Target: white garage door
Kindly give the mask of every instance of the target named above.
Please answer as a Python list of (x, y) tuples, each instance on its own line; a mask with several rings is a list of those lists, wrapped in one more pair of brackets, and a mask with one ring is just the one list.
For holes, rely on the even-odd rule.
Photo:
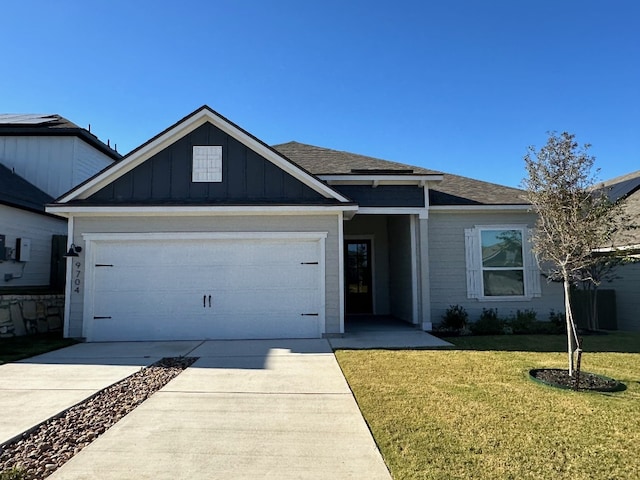
[(91, 291), (85, 314), (87, 339), (91, 341), (281, 338), (311, 338), (321, 336), (324, 330), (324, 298), (323, 239), (309, 234), (245, 234), (241, 236), (194, 234), (189, 238), (162, 237), (155, 234), (148, 237), (122, 240), (92, 240), (88, 242), (88, 272)]

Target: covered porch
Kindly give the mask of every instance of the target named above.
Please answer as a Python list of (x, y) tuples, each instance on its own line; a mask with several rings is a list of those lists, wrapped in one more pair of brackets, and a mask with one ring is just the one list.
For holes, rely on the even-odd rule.
[(354, 328), (379, 327), (393, 320), (421, 330), (431, 330), (428, 296), (428, 269), (426, 263), (426, 219), (420, 219), (418, 214), (377, 213), (373, 214), (357, 214), (352, 219), (344, 221), (343, 229), (344, 247), (344, 332), (348, 333)]

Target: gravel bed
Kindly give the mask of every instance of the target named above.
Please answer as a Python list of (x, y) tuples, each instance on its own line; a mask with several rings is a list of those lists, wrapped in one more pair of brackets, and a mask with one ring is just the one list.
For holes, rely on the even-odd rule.
[[(198, 359), (193, 357), (162, 358), (155, 363), (106, 388), (57, 417), (45, 422), (12, 443), (0, 446), (0, 478), (40, 479), (45, 478), (130, 412)], [(12, 470), (22, 475), (10, 476)]]

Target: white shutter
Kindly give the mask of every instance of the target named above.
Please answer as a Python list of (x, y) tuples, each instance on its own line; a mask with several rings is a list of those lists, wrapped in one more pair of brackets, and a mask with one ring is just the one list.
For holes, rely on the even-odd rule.
[(528, 231), (528, 236), (527, 240), (523, 246), (525, 251), (525, 256), (526, 260), (525, 267), (526, 283), (528, 290), (526, 294), (531, 297), (542, 297), (540, 277), (540, 271), (537, 259), (533, 251), (531, 241), (533, 232), (530, 228)]
[(473, 228), (471, 229), (465, 229), (465, 242), (466, 264), (467, 294), (467, 298), (479, 298), (481, 295), (481, 281), (480, 277), (481, 271), (481, 260), (479, 257), (479, 239), (477, 229)]

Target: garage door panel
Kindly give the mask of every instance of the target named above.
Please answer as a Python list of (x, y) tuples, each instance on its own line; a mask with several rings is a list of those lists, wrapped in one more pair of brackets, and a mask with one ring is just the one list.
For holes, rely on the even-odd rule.
[[(88, 335), (90, 340), (160, 340), (214, 338), (261, 338), (316, 337), (321, 336), (324, 319), (321, 304), (323, 283), (319, 241), (274, 240), (169, 240), (165, 242), (155, 239), (147, 241), (94, 242), (94, 264), (113, 265), (108, 267), (93, 267), (93, 316), (104, 318), (93, 319)], [(209, 294), (212, 301), (209, 307)]]

